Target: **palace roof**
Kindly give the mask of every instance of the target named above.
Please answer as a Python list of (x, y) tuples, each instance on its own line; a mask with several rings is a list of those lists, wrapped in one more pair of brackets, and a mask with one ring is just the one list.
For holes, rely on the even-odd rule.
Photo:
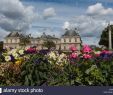
[(77, 34), (77, 29), (76, 28), (74, 29), (69, 29), (71, 30), (67, 29), (66, 28), (66, 33), (65, 31), (64, 35), (61, 36), (79, 36), (78, 32)]
[(40, 38), (45, 39), (59, 39), (54, 36), (56, 35), (50, 36), (52, 35), (46, 35), (44, 32)]
[(21, 33), (17, 32), (11, 32), (10, 34), (5, 37), (19, 37), (23, 36)]

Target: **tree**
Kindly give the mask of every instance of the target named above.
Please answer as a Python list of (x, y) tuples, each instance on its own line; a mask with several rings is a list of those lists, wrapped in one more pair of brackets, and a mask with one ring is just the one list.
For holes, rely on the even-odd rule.
[(0, 51), (2, 51), (3, 47), (3, 41), (0, 41)]
[(43, 45), (43, 46), (49, 48), (47, 49), (51, 49), (51, 48), (56, 46), (54, 42), (50, 40), (48, 40), (44, 42)]
[[(101, 37), (99, 43), (99, 45), (103, 45), (107, 47), (108, 49), (109, 43), (109, 37), (108, 39), (109, 35), (108, 33), (109, 31), (109, 27), (107, 26), (102, 32)], [(113, 46), (113, 25), (110, 25), (112, 37), (112, 48)]]
[(20, 39), (20, 44), (21, 46), (25, 46), (31, 42), (30, 39), (30, 37), (28, 36), (22, 36)]

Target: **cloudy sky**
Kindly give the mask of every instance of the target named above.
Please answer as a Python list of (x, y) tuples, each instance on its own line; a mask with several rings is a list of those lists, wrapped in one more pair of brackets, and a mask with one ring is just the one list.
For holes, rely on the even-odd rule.
[(81, 36), (84, 44), (96, 44), (97, 46), (101, 34), (103, 29), (107, 26), (108, 22), (113, 23), (113, 0), (0, 0), (0, 40), (3, 40), (3, 36), (4, 38), (9, 32), (19, 30), (28, 34), (30, 33), (35, 37), (39, 36), (44, 32), (46, 32), (46, 34), (54, 35), (54, 34), (58, 37), (60, 37), (65, 32), (64, 29), (66, 28), (70, 29), (75, 27), (78, 28), (79, 32), (79, 33)]

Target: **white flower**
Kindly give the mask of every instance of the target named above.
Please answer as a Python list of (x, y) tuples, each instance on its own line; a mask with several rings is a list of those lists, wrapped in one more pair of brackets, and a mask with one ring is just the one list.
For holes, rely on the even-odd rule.
[(11, 60), (11, 57), (9, 56), (5, 56), (5, 61), (7, 61), (7, 62)]
[(7, 54), (10, 55), (12, 54), (12, 51), (8, 51)]
[(17, 49), (12, 49), (12, 50), (8, 52), (11, 54), (13, 54), (17, 52)]
[(12, 54), (15, 59), (18, 59), (19, 57), (20, 56), (16, 53), (14, 53)]
[(100, 54), (102, 52), (100, 51), (95, 51), (95, 54)]
[(59, 57), (61, 58), (61, 59), (67, 56), (63, 53), (62, 54), (61, 53)]
[(28, 50), (30, 47), (30, 46), (28, 46), (24, 48), (26, 49), (24, 50)]
[(49, 58), (52, 59), (54, 59), (54, 61), (57, 57), (55, 53), (54, 52), (50, 52), (49, 54)]
[(19, 50), (19, 54), (22, 55), (24, 54), (24, 50)]

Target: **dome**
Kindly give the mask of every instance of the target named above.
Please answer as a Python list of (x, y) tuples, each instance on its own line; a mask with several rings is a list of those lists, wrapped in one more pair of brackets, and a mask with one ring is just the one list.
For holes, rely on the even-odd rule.
[(69, 29), (71, 30), (66, 29), (66, 31), (64, 35), (61, 36), (79, 36), (78, 32), (77, 34), (77, 29)]

